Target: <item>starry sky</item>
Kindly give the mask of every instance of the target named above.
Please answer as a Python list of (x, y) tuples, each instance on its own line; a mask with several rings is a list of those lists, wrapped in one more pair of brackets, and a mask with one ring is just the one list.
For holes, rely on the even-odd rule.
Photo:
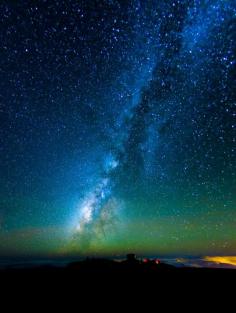
[(144, 0), (105, 0), (0, 1), (1, 40), (0, 80), (0, 256), (52, 256), (73, 255), (120, 256), (132, 251), (140, 255), (183, 256), (225, 256), (236, 255), (236, 166), (235, 155), (236, 53), (236, 4), (234, 0)]

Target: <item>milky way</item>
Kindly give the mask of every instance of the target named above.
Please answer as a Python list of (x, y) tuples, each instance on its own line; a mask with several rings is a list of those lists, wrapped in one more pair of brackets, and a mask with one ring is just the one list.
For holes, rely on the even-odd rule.
[(1, 157), (0, 170), (0, 223), (0, 255), (42, 254), (65, 255), (75, 254), (122, 255), (129, 251), (151, 255), (229, 255), (235, 252), (236, 239), (235, 180), (235, 145), (236, 9), (235, 1), (212, 0), (166, 1), (39, 1), (33, 2), (24, 0), (18, 3), (1, 3), (1, 91), (0, 114), (1, 129), (0, 144)]

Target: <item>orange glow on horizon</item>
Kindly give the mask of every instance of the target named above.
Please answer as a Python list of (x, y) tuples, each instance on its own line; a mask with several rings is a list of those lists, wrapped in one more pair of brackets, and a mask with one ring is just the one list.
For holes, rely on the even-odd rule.
[(207, 256), (203, 259), (206, 261), (213, 262), (219, 264), (227, 264), (231, 265), (236, 266), (236, 256)]

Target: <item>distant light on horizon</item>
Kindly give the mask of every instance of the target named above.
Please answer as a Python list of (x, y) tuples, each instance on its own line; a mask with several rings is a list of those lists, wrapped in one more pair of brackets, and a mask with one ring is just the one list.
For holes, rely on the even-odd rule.
[(232, 265), (236, 267), (236, 256), (207, 256), (203, 259), (206, 261), (215, 263), (219, 264), (223, 264)]

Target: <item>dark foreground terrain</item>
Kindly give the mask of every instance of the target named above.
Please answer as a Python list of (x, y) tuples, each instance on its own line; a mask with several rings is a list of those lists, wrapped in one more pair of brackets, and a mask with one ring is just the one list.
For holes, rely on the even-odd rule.
[(154, 312), (167, 311), (162, 309), (163, 305), (171, 311), (186, 307), (189, 312), (203, 310), (207, 304), (217, 306), (220, 301), (225, 310), (228, 304), (229, 308), (234, 303), (235, 293), (236, 270), (228, 269), (195, 268), (185, 267), (178, 268), (167, 264), (150, 261), (142, 262), (135, 260), (128, 260), (121, 262), (106, 260), (88, 259), (84, 261), (71, 263), (65, 267), (48, 266), (41, 266), (29, 268), (11, 268), (0, 270), (0, 300), (6, 301), (8, 309), (26, 305), (30, 307), (31, 312), (47, 312), (51, 310), (54, 312), (56, 307), (63, 312), (88, 312), (92, 310), (104, 312), (104, 307), (108, 307), (108, 312), (125, 311), (134, 312), (145, 305), (145, 311)]
[[(29, 268), (7, 268), (0, 271), (0, 300), (6, 301), (8, 308), (29, 305), (31, 312), (47, 312), (49, 308), (49, 302), (54, 312), (56, 305), (62, 311), (60, 302), (64, 303), (64, 312), (87, 312), (96, 308), (103, 311), (104, 306), (108, 307), (108, 312), (116, 312), (120, 305), (120, 310), (126, 312), (127, 303), (131, 304), (130, 312), (135, 312), (133, 306), (140, 307), (140, 302), (146, 306), (151, 311), (158, 312), (163, 305), (171, 310), (191, 306), (191, 308), (198, 306), (200, 311), (207, 303), (218, 306), (218, 301), (225, 307), (234, 303), (235, 293), (236, 270), (232, 269), (196, 268), (184, 267), (178, 268), (164, 263), (148, 262), (142, 262), (134, 260), (129, 260), (122, 262), (89, 259), (84, 261), (71, 263), (65, 267), (48, 266), (41, 266)], [(82, 305), (87, 310), (81, 309)]]
[(0, 278), (1, 284), (5, 286), (10, 285), (12, 287), (20, 288), (24, 285), (29, 286), (44, 284), (45, 288), (49, 287), (68, 286), (74, 285), (79, 286), (90, 285), (100, 287), (102, 283), (110, 285), (118, 283), (125, 285), (132, 285), (137, 286), (137, 283), (143, 282), (149, 285), (153, 284), (159, 288), (163, 287), (168, 284), (177, 289), (180, 285), (195, 284), (201, 283), (202, 287), (209, 285), (216, 286), (215, 283), (219, 286), (223, 280), (225, 286), (236, 281), (236, 269), (208, 268), (178, 267), (163, 263), (157, 263), (153, 261), (142, 262), (132, 258), (122, 262), (118, 262), (104, 259), (87, 259), (83, 261), (71, 263), (64, 267), (59, 267), (51, 265), (44, 265), (31, 267), (7, 268), (0, 270)]

